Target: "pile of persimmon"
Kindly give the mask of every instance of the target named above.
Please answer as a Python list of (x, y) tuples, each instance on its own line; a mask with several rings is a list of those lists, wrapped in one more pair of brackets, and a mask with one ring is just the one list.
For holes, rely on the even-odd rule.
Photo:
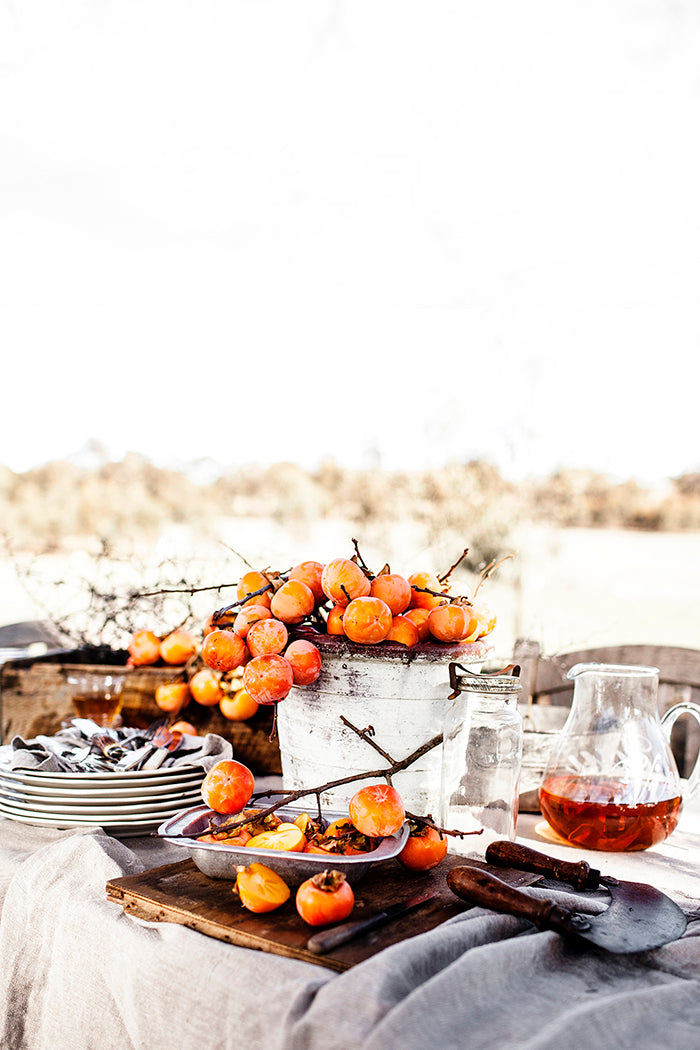
[(375, 575), (357, 553), (351, 558), (337, 557), (326, 563), (310, 560), (297, 563), (287, 572), (249, 570), (236, 584), (236, 602), (211, 613), (204, 626), (201, 643), (193, 632), (179, 627), (162, 637), (147, 629), (135, 631), (129, 645), (129, 667), (168, 665), (182, 669), (178, 680), (157, 687), (156, 704), (176, 716), (191, 699), (205, 707), (218, 706), (224, 718), (244, 722), (256, 713), (259, 705), (275, 704), (286, 697), (293, 687), (312, 685), (322, 672), (322, 655), (312, 635), (344, 636), (351, 643), (366, 645), (391, 644), (412, 648), (424, 644), (464, 645), (486, 637), (495, 628), (496, 616), (490, 606), (475, 597), (492, 564), (482, 575), (471, 598), (450, 594), (449, 579), (455, 566), (442, 576), (423, 570), (406, 576), (392, 572), (387, 564)]
[(338, 557), (326, 563), (304, 560), (285, 573), (251, 570), (238, 581), (235, 603), (212, 614), (207, 623), (200, 657), (209, 669), (224, 674), (243, 668), (243, 687), (248, 698), (258, 704), (273, 704), (287, 697), (292, 687), (309, 685), (319, 677), (322, 665), (321, 652), (309, 637), (293, 637), (303, 625), (320, 634), (343, 635), (352, 643), (367, 645), (393, 642), (410, 648), (425, 643), (466, 644), (485, 637), (495, 628), (496, 615), (484, 601), (449, 594), (449, 573), (442, 577), (423, 570), (406, 576), (391, 572), (388, 565), (374, 575), (357, 554), (351, 558)]

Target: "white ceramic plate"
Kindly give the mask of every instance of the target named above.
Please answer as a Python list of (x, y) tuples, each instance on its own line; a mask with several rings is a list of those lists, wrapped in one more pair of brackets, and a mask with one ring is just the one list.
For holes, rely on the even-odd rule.
[(0, 766), (0, 776), (28, 786), (33, 784), (42, 786), (80, 788), (90, 791), (97, 786), (106, 787), (123, 787), (141, 785), (155, 785), (177, 783), (199, 774), (203, 778), (205, 773), (201, 766), (177, 766), (147, 771), (90, 773), (56, 772), (45, 772), (33, 770), (11, 770)]
[(44, 812), (38, 808), (30, 809), (25, 809), (0, 801), (0, 813), (17, 819), (44, 820), (52, 821), (58, 826), (65, 826), (69, 824), (106, 826), (158, 821), (165, 819), (179, 811), (174, 805), (168, 810), (148, 810), (133, 814), (123, 814), (109, 810), (97, 811), (89, 814), (72, 812), (68, 814), (55, 812)]
[(62, 816), (104, 817), (110, 819), (115, 819), (119, 816), (126, 816), (142, 814), (167, 815), (175, 813), (184, 806), (196, 804), (201, 801), (201, 794), (197, 791), (164, 799), (152, 799), (144, 801), (127, 803), (122, 802), (112, 805), (98, 799), (94, 805), (75, 803), (59, 802), (50, 799), (46, 800), (34, 799), (30, 801), (9, 797), (5, 795), (0, 797), (0, 806), (11, 809), (16, 812)]
[(142, 782), (129, 786), (124, 786), (121, 782), (115, 785), (100, 782), (77, 786), (63, 784), (59, 787), (54, 787), (51, 783), (44, 781), (39, 783), (22, 781), (7, 777), (0, 771), (0, 796), (23, 798), (29, 801), (33, 798), (42, 799), (52, 798), (88, 801), (92, 799), (135, 799), (188, 792), (200, 787), (205, 775), (202, 769), (195, 774), (181, 778), (172, 778), (163, 783)]
[(146, 835), (156, 830), (162, 817), (130, 821), (83, 820), (70, 818), (50, 817), (42, 815), (31, 816), (26, 814), (18, 815), (6, 809), (0, 804), (0, 814), (12, 820), (33, 826), (46, 827), (58, 829), (70, 829), (88, 827), (101, 827), (111, 835), (118, 838)]

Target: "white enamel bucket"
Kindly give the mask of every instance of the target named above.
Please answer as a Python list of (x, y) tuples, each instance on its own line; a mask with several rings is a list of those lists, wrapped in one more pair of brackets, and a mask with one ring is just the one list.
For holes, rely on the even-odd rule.
[[(478, 674), (491, 646), (483, 641), (460, 646), (428, 645), (412, 650), (400, 645), (358, 646), (337, 635), (312, 637), (324, 658), (320, 676), (311, 686), (295, 687), (278, 706), (277, 722), (284, 788), (287, 792), (316, 787), (355, 774), (388, 768), (390, 762), (342, 722), (341, 715), (361, 730), (373, 727), (373, 741), (395, 760), (401, 760), (442, 732), (444, 718), (451, 706), (450, 663), (457, 663)], [(395, 774), (391, 781), (401, 795), (407, 811), (419, 815), (439, 816), (442, 748), (439, 744), (409, 767)], [(343, 811), (359, 786), (383, 779), (380, 773), (375, 778), (356, 781), (321, 792), (322, 805)], [(308, 805), (316, 802), (311, 794)]]

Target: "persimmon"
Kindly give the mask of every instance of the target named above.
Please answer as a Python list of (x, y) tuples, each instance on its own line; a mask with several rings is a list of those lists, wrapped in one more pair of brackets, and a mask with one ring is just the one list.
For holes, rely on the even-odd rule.
[(155, 690), (155, 702), (160, 709), (169, 713), (176, 714), (180, 712), (188, 703), (191, 696), (188, 684), (185, 682), (169, 682), (159, 684)]
[(336, 605), (347, 606), (354, 598), (369, 595), (371, 587), (371, 581), (357, 563), (349, 559), (337, 558), (324, 565), (322, 576), (322, 587), (325, 595)]
[(210, 614), (205, 623), (203, 630), (203, 637), (205, 637), (214, 630), (219, 629), (231, 629), (238, 613), (238, 609), (231, 609), (227, 610), (215, 610)]
[(407, 578), (398, 574), (382, 573), (371, 581), (370, 595), (382, 599), (389, 607), (393, 616), (401, 615), (409, 606), (412, 598), (411, 586)]
[(406, 611), (404, 617), (413, 623), (418, 630), (420, 642), (426, 642), (431, 638), (428, 624), (429, 610), (422, 608), (413, 608)]
[(172, 732), (179, 732), (186, 735), (199, 736), (198, 732), (195, 726), (190, 722), (183, 719), (177, 721), (170, 726), (169, 727)]
[(256, 714), (259, 706), (247, 692), (245, 688), (241, 688), (231, 696), (224, 695), (219, 702), (219, 708), (223, 716), (229, 720), (234, 721), (246, 721)]
[(397, 857), (400, 863), (409, 870), (420, 871), (428, 870), (436, 866), (443, 860), (447, 853), (447, 838), (434, 828), (410, 820), (410, 833), (405, 845)]
[(272, 615), (270, 608), (264, 605), (246, 604), (237, 614), (232, 626), (233, 631), (241, 637), (245, 639), (252, 625), (262, 619), (270, 618)]
[(322, 664), (321, 654), (317, 646), (306, 640), (299, 639), (290, 643), (284, 652), (284, 656), (292, 666), (294, 685), (301, 686), (310, 684), (318, 678), (321, 672)]
[(252, 836), (245, 828), (237, 828), (234, 833), (226, 831), (209, 833), (197, 836), (197, 841), (206, 842), (224, 843), (228, 846), (246, 846)]
[(249, 695), (259, 704), (269, 704), (278, 702), (287, 696), (293, 685), (293, 672), (291, 664), (282, 656), (277, 654), (267, 654), (253, 658), (246, 666), (244, 674), (244, 686)]
[(391, 611), (385, 602), (377, 597), (363, 596), (354, 599), (349, 603), (343, 616), (343, 626), (345, 634), (351, 641), (364, 644), (375, 644), (385, 639), (392, 626), (392, 616)]
[(313, 592), (307, 584), (294, 578), (282, 584), (275, 592), (272, 598), (270, 607), (272, 615), (286, 624), (298, 624), (313, 612), (315, 607), (315, 601)]
[(254, 777), (249, 768), (240, 762), (230, 759), (217, 761), (208, 771), (202, 783), (201, 792), (204, 803), (211, 809), (220, 814), (232, 814), (239, 813), (249, 801), (254, 791)]
[(405, 818), (405, 807), (397, 790), (391, 785), (383, 783), (362, 786), (351, 798), (348, 809), (350, 820), (357, 830), (373, 838), (378, 838), (395, 834), (401, 827)]
[(260, 604), (269, 607), (271, 600), (273, 588), (267, 576), (261, 572), (251, 570), (242, 576), (237, 585), (236, 595), (238, 600), (244, 604)]
[(221, 688), (219, 675), (208, 667), (204, 667), (195, 673), (189, 681), (189, 686), (193, 699), (204, 707), (216, 706), (224, 696), (223, 690)]
[(184, 630), (175, 630), (165, 637), (160, 644), (160, 654), (165, 663), (172, 665), (180, 665), (185, 663), (198, 653), (199, 647), (198, 640), (192, 632)]
[(467, 606), (460, 604), (449, 603), (437, 606), (430, 611), (428, 619), (428, 626), (431, 635), (440, 642), (455, 643), (464, 638), (469, 632), (470, 615)]
[(319, 837), (318, 844), (324, 846), (324, 840), (336, 840), (338, 844), (338, 851), (345, 855), (354, 855), (373, 851), (378, 846), (378, 841), (360, 832), (348, 817), (338, 819), (330, 824), (323, 835)]
[(345, 634), (343, 626), (343, 616), (346, 606), (334, 605), (328, 613), (326, 621), (326, 630), (329, 635), (334, 635), (339, 636)]
[(256, 657), (268, 654), (279, 654), (284, 650), (288, 640), (288, 632), (284, 623), (273, 617), (267, 619), (259, 620), (251, 626), (246, 639), (246, 643), (251, 656)]
[(447, 595), (443, 594), (443, 589), (436, 575), (425, 570), (409, 575), (408, 580), (411, 586), (411, 607), (416, 608), (424, 608), (430, 610), (445, 601)]
[(312, 926), (318, 926), (341, 921), (350, 914), (354, 906), (354, 893), (344, 874), (334, 870), (319, 873), (301, 883), (297, 890), (295, 900), (297, 912), (306, 923)]
[(492, 632), (496, 626), (497, 616), (494, 610), (486, 602), (480, 601), (476, 601), (472, 604), (472, 608), (477, 620), (477, 638), (481, 638)]
[(283, 822), (276, 829), (263, 832), (250, 838), (246, 845), (250, 848), (261, 848), (294, 852), (303, 852), (307, 840), (299, 826), (294, 823)]
[(128, 650), (133, 666), (147, 666), (157, 663), (161, 657), (160, 649), (161, 639), (153, 632), (149, 630), (138, 630), (132, 636), (129, 643)]
[(281, 877), (267, 866), (257, 862), (244, 866), (237, 866), (237, 877), (233, 889), (245, 908), (255, 913), (265, 913), (276, 909), (286, 902), (290, 896), (290, 889)]
[(322, 585), (322, 576), (324, 565), (317, 561), (305, 561), (294, 566), (289, 572), (288, 576), (289, 580), (295, 580), (303, 583), (309, 587), (314, 596), (315, 603), (320, 604), (324, 602), (326, 598)]
[(412, 647), (418, 644), (420, 640), (419, 630), (413, 621), (405, 616), (401, 615), (395, 615), (392, 620), (392, 625), (384, 641), (401, 643), (408, 647)]
[(248, 652), (245, 641), (231, 630), (223, 629), (218, 629), (209, 633), (204, 640), (201, 652), (202, 659), (206, 666), (213, 670), (224, 672), (229, 672), (243, 665), (248, 655)]

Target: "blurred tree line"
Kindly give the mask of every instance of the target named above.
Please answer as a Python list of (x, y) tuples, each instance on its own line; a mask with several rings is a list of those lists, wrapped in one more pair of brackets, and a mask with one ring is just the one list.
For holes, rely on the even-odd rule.
[(259, 518), (301, 527), (326, 519), (342, 519), (360, 530), (371, 523), (391, 525), (408, 520), (423, 528), (428, 544), (447, 532), (469, 535), (471, 568), (477, 568), (502, 554), (514, 523), (544, 523), (551, 526), (667, 530), (700, 529), (700, 474), (686, 474), (670, 481), (664, 490), (647, 489), (633, 481), (615, 482), (589, 470), (563, 470), (541, 480), (517, 484), (505, 480), (494, 466), (481, 461), (450, 465), (428, 471), (347, 470), (329, 459), (312, 472), (287, 461), (264, 467), (244, 466), (201, 482), (187, 472), (157, 467), (138, 453), (128, 453), (121, 462), (100, 462), (86, 467), (60, 460), (20, 474), (0, 465), (0, 529), (16, 549), (60, 550), (65, 543), (92, 536), (112, 543), (125, 536), (150, 542), (171, 525), (181, 524), (205, 538), (216, 539), (221, 520)]

